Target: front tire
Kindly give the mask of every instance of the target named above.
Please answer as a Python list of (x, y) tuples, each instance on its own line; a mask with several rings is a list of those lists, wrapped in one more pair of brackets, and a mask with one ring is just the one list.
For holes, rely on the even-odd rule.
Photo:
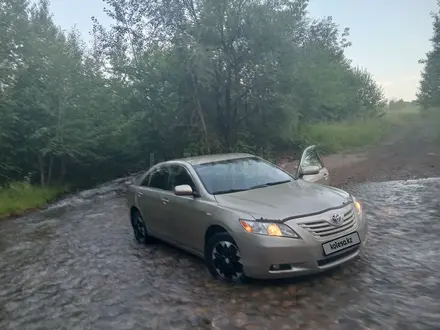
[(136, 239), (139, 243), (146, 244), (151, 243), (153, 239), (152, 238), (148, 233), (145, 222), (140, 212), (136, 211), (132, 213), (131, 217), (131, 221), (134, 233), (134, 235)]
[(224, 232), (215, 234), (209, 238), (205, 246), (205, 261), (208, 269), (213, 276), (227, 282), (238, 283), (243, 283), (247, 281), (247, 278), (244, 273), (239, 249), (233, 238), (227, 233)]

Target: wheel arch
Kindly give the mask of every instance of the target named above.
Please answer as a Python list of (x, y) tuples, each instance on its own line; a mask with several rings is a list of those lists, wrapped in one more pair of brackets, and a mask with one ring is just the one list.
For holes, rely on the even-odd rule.
[(130, 218), (132, 219), (135, 214), (137, 213), (141, 213), (139, 209), (135, 206), (131, 206), (130, 211)]
[(222, 226), (215, 224), (213, 224), (208, 227), (205, 233), (205, 237), (204, 241), (205, 245), (212, 236), (218, 233), (226, 233), (230, 235), (230, 234), (227, 230), (227, 229)]
[[(240, 250), (235, 240), (229, 231), (224, 227), (220, 225), (216, 224), (212, 224), (207, 228), (205, 236), (205, 252), (204, 250), (205, 258), (205, 262), (211, 274), (216, 278), (221, 277), (217, 270), (215, 269), (214, 262), (212, 258), (213, 252), (212, 248), (216, 247), (208, 243), (209, 241), (215, 234), (225, 234), (231, 238), (235, 246), (239, 253)], [(240, 273), (239, 277), (235, 278), (227, 279), (229, 278), (223, 278), (224, 281), (235, 283), (246, 283), (248, 280), (245, 273), (243, 268), (240, 270), (236, 270)], [(240, 260), (241, 268), (243, 266)], [(237, 275), (237, 272), (234, 274)]]

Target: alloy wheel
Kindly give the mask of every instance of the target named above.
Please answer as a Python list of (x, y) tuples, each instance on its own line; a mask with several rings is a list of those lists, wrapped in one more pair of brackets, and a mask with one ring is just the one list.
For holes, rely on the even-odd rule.
[(213, 265), (217, 273), (221, 278), (234, 281), (238, 279), (243, 276), (243, 267), (240, 261), (240, 253), (238, 247), (234, 244), (230, 242), (226, 241), (221, 241), (216, 243), (212, 251), (212, 259)]
[(146, 229), (145, 224), (140, 214), (136, 214), (134, 218), (133, 225), (134, 232), (136, 240), (137, 240), (140, 242), (144, 242), (146, 239)]

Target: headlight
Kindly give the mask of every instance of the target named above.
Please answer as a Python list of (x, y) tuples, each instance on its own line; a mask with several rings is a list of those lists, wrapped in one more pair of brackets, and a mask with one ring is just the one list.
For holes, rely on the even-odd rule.
[(362, 212), (362, 207), (359, 201), (356, 201), (358, 200), (354, 197), (352, 197), (353, 199), (354, 205), (356, 210), (358, 214), (361, 214)]
[(300, 238), (298, 234), (285, 224), (278, 223), (262, 222), (257, 221), (245, 220), (241, 219), (240, 222), (246, 232), (262, 235), (283, 237)]

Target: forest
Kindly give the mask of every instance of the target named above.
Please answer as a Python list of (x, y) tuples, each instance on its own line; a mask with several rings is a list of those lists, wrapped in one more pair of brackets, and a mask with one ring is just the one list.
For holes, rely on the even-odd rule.
[(114, 21), (110, 27), (104, 27), (93, 17), (92, 42), (87, 44), (76, 29), (65, 32), (53, 22), (49, 1), (0, 0), (0, 184), (25, 181), (42, 186), (64, 185), (85, 186), (147, 168), (154, 161), (195, 154), (240, 151), (269, 155), (288, 149), (301, 148), (304, 142), (302, 128), (314, 123), (325, 123), (376, 117), (383, 113), (386, 102), (382, 89), (366, 70), (353, 66), (343, 51), (350, 46), (349, 28), (341, 28), (329, 17), (313, 19), (307, 12), (308, 0), (105, 0), (105, 12)]

